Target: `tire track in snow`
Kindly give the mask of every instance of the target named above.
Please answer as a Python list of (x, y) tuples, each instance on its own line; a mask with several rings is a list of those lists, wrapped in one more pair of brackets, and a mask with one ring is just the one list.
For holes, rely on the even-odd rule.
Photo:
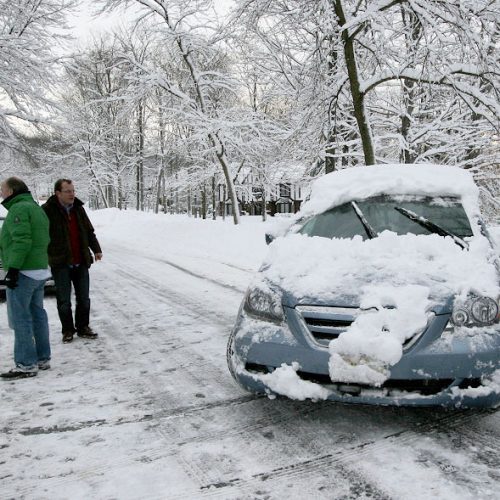
[[(201, 442), (218, 439), (226, 437), (230, 434), (236, 436), (241, 435), (242, 432), (247, 432), (256, 431), (265, 427), (279, 423), (283, 424), (286, 420), (292, 420), (298, 416), (285, 411), (275, 417), (272, 412), (264, 421), (242, 427), (240, 426), (232, 431), (226, 428), (215, 432), (206, 433), (202, 436), (183, 438), (173, 446), (174, 453), (177, 446), (188, 443)], [(194, 377), (196, 383), (200, 386), (207, 383), (207, 373), (205, 370), (199, 377), (199, 362), (192, 364), (186, 364), (187, 360), (193, 357), (193, 353), (182, 350), (182, 355), (177, 364), (183, 365), (183, 375), (189, 366), (194, 366), (194, 373), (188, 369), (188, 375)], [(165, 290), (159, 290), (156, 286), (151, 284), (148, 277), (140, 279), (141, 287), (145, 288), (152, 293), (156, 297), (161, 296), (170, 301), (171, 298), (170, 293), (161, 293)], [(200, 486), (208, 481), (201, 481), (202, 478), (206, 478), (206, 472), (197, 468), (194, 474), (192, 471), (195, 464), (186, 462), (185, 467), (186, 472), (199, 482)], [(220, 349), (222, 353), (221, 358), (223, 366), (224, 378), (231, 384), (230, 389), (233, 393), (236, 387), (233, 383), (225, 364), (224, 350)], [(198, 302), (188, 305), (181, 295), (179, 303), (183, 307), (190, 309), (190, 314), (193, 314), (192, 306), (198, 306)], [(317, 411), (317, 408), (303, 408), (300, 413), (305, 414), (313, 411)], [(156, 421), (162, 419), (161, 411), (153, 414), (153, 419)], [(220, 382), (219, 372), (213, 379), (213, 383), (218, 385)], [(169, 394), (164, 400), (165, 403), (172, 403), (172, 395)], [(136, 276), (125, 273), (126, 279), (135, 279)], [(172, 440), (172, 436), (163, 434), (169, 444)], [(163, 455), (169, 451), (163, 448), (159, 455)], [(117, 300), (113, 295), (112, 297), (107, 297), (107, 301)], [(223, 475), (225, 471), (220, 471), (215, 477), (219, 477)], [(199, 308), (197, 308), (195, 314), (199, 315)], [(124, 313), (125, 317), (129, 314), (126, 310)], [(256, 398), (251, 398), (247, 401), (251, 402)], [(216, 471), (210, 470), (212, 475)], [(175, 298), (178, 299), (178, 293)], [(123, 276), (122, 272), (119, 276)]]
[[(103, 339), (110, 338), (106, 346), (102, 344), (102, 336), (99, 343), (88, 343), (89, 351), (93, 351), (97, 358), (101, 359), (101, 365), (114, 364), (118, 366), (128, 362), (126, 351), (121, 349), (121, 345), (114, 341), (121, 336), (120, 326), (125, 322), (133, 325), (135, 320), (133, 312), (130, 308), (123, 310), (124, 301), (122, 292), (110, 291), (104, 287), (94, 293), (97, 304), (96, 311), (101, 309), (120, 311), (119, 317), (111, 315), (104, 322), (109, 327), (104, 329), (108, 333)], [(132, 461), (142, 459), (139, 452), (139, 456), (135, 455), (112, 460), (104, 466), (91, 467), (87, 470), (78, 472), (77, 477), (93, 481), (107, 471), (113, 471), (119, 466), (128, 467)], [(45, 478), (44, 483), (45, 487), (51, 488), (60, 485), (75, 483), (74, 476), (59, 477)], [(135, 391), (141, 395), (148, 394), (152, 398), (156, 398), (157, 394), (151, 391), (150, 384), (144, 383), (140, 377), (141, 384), (134, 380)], [(168, 454), (172, 455), (172, 451), (165, 453), (165, 445), (160, 443), (157, 450), (148, 450), (148, 458), (153, 460), (164, 457)], [(196, 484), (210, 481), (211, 477), (204, 477), (203, 472), (192, 465), (190, 475)], [(145, 348), (151, 348), (151, 338), (140, 336), (135, 339), (135, 343)], [(85, 422), (84, 427), (91, 427), (105, 424), (100, 421)], [(29, 431), (22, 433), (26, 436), (44, 433), (41, 429), (37, 429), (33, 432)], [(17, 490), (16, 495), (33, 491), (30, 487)], [(188, 353), (177, 362), (181, 364), (193, 356)], [(68, 426), (60, 429), (67, 431), (72, 431), (80, 430), (74, 426)], [(216, 404), (228, 405), (235, 404), (235, 401), (225, 400)], [(161, 441), (165, 442), (170, 436), (160, 431), (158, 435), (164, 437)], [(182, 415), (183, 408), (177, 410), (177, 414)], [(250, 399), (246, 394), (244, 400)], [(10, 496), (10, 490), (5, 493)], [(112, 338), (114, 332), (116, 339)], [(121, 286), (118, 290), (124, 290)], [(131, 280), (127, 277), (128, 283)]]
[[(387, 494), (374, 487), (357, 473), (348, 469), (359, 459), (374, 452), (380, 452), (393, 446), (410, 445), (421, 440), (423, 436), (438, 435), (445, 431), (454, 430), (462, 435), (464, 428), (468, 429), (469, 423), (477, 421), (478, 416), (486, 416), (496, 413), (496, 410), (486, 409), (477, 411), (471, 411), (439, 417), (428, 423), (413, 425), (408, 429), (389, 434), (376, 440), (357, 443), (342, 450), (305, 460), (296, 462), (264, 472), (254, 474), (249, 477), (238, 477), (217, 483), (207, 484), (202, 487), (201, 491), (204, 497), (211, 497), (228, 498), (231, 489), (237, 488), (238, 491), (247, 492), (253, 490), (264, 482), (275, 480), (287, 482), (296, 477), (310, 477), (315, 474), (328, 474), (334, 468), (336, 473), (339, 467), (345, 477), (354, 479), (365, 493), (369, 492), (375, 498), (388, 498)], [(179, 495), (174, 498), (189, 498), (189, 492), (184, 495)], [(442, 464), (435, 462), (435, 466), (442, 469)], [(466, 485), (466, 477), (460, 480)]]
[[(237, 478), (203, 485), (200, 489), (204, 496), (219, 496), (224, 497), (228, 492), (226, 488), (242, 490), (247, 492), (254, 491), (261, 481), (278, 480), (288, 480), (289, 476), (311, 475), (311, 469), (322, 470), (327, 473), (333, 465), (339, 466), (340, 462), (351, 459), (350, 454), (337, 454), (335, 455), (327, 455), (303, 464), (294, 464), (286, 468), (282, 468), (254, 476), (250, 481)], [(384, 439), (400, 440), (397, 444), (414, 442), (420, 438), (420, 434), (411, 435), (409, 430), (389, 436)], [(387, 444), (383, 442), (377, 443), (365, 442), (354, 448), (354, 454), (359, 456), (359, 449), (366, 449), (369, 453), (374, 449), (383, 449)], [(443, 417), (441, 422), (437, 421), (428, 428), (428, 433), (434, 429), (438, 431), (446, 427), (449, 422), (448, 417)], [(235, 428), (235, 436), (244, 432), (250, 432), (264, 429), (262, 425), (257, 424), (246, 429)], [(365, 485), (360, 490), (367, 492), (376, 490), (373, 486), (365, 481)], [(200, 442), (213, 439), (214, 435), (204, 435), (195, 439)], [(155, 294), (159, 291), (151, 286), (146, 277), (142, 284), (151, 289)], [(455, 423), (461, 420), (468, 421), (468, 417), (458, 418), (454, 414), (452, 418)], [(378, 491), (374, 495), (379, 498), (386, 498), (385, 493)], [(362, 480), (358, 477), (354, 483), (363, 484)], [(229, 436), (233, 434), (227, 430), (222, 435)], [(276, 425), (271, 421), (264, 424), (268, 426)], [(348, 478), (352, 479), (353, 475), (346, 472)], [(192, 490), (189, 491), (188, 497), (192, 494)], [(222, 489), (223, 493), (217, 493)]]
[[(359, 497), (361, 493), (367, 493), (372, 498), (390, 498), (390, 495), (363, 479), (357, 472), (350, 469), (357, 460), (375, 451), (382, 451), (389, 446), (407, 444), (418, 441), (425, 435), (439, 433), (452, 427), (458, 428), (475, 421), (478, 417), (492, 414), (495, 411), (485, 410), (478, 412), (468, 412), (446, 415), (424, 424), (415, 424), (409, 429), (386, 435), (378, 440), (361, 442), (338, 451), (309, 459), (291, 463), (284, 466), (254, 474), (249, 477), (237, 477), (210, 483), (199, 483), (198, 489), (186, 488), (182, 491), (173, 492), (167, 498), (197, 498), (206, 497), (229, 498), (241, 498), (240, 493), (255, 495), (255, 491), (272, 482), (287, 484), (296, 479), (310, 482), (314, 476), (334, 476), (338, 471), (344, 479), (351, 480)], [(125, 467), (130, 465), (130, 457), (120, 457), (100, 467), (87, 467), (82, 471), (78, 471), (78, 479), (94, 479), (107, 471), (112, 471), (121, 466)], [(43, 489), (60, 487), (75, 482), (71, 476), (46, 478), (43, 483)], [(157, 445), (148, 450), (148, 458), (152, 461), (165, 457), (165, 448)], [(32, 488), (21, 488), (16, 491), (16, 495), (32, 493)], [(193, 475), (202, 471), (194, 469)], [(332, 498), (329, 493), (323, 498)], [(233, 497), (233, 492), (239, 494)]]
[[(426, 425), (414, 424), (411, 428), (387, 435), (375, 441), (364, 441), (352, 446), (345, 450), (316, 456), (310, 459), (296, 462), (245, 477), (234, 477), (226, 480), (222, 479), (228, 472), (223, 470), (213, 470), (208, 472), (197, 464), (185, 463), (186, 468), (191, 469), (187, 472), (199, 489), (188, 488), (168, 498), (218, 497), (227, 499), (232, 492), (239, 493), (235, 498), (241, 498), (239, 491), (254, 497), (256, 491), (264, 485), (278, 482), (286, 484), (292, 480), (297, 480), (304, 483), (314, 476), (334, 475), (338, 471), (341, 476), (353, 482), (358, 493), (368, 493), (374, 498), (388, 498), (387, 494), (372, 485), (358, 474), (348, 468), (358, 458), (389, 446), (410, 444), (420, 439), (423, 435), (440, 433), (451, 429), (468, 431), (469, 424), (479, 416), (490, 415), (495, 411), (487, 411), (468, 413), (453, 413), (444, 416), (439, 415)], [(133, 457), (129, 456), (112, 462), (109, 466), (92, 469), (78, 473), (79, 478), (83, 477), (95, 481), (96, 477), (107, 470), (111, 471), (121, 466), (127, 467)], [(244, 429), (235, 426), (230, 436), (262, 430), (285, 421), (279, 419), (259, 422)], [(112, 358), (127, 361), (122, 352), (113, 343), (103, 359), (109, 361), (108, 353)], [(165, 455), (165, 446), (157, 446), (148, 451), (148, 456), (151, 460), (162, 459)], [(147, 281), (151, 279), (144, 274), (141, 289), (147, 287), (146, 291), (156, 295), (159, 291)], [(73, 482), (70, 476), (62, 478), (52, 478), (50, 484), (67, 484)], [(190, 415), (216, 409), (218, 405), (211, 407), (209, 403), (187, 414)], [(224, 437), (209, 433), (194, 439), (198, 442)], [(176, 294), (177, 305), (185, 304), (188, 310), (195, 302), (188, 304), (181, 294)], [(173, 419), (187, 416), (183, 413), (183, 408), (176, 408), (180, 413), (166, 415), (162, 418)], [(116, 308), (121, 304), (120, 298), (111, 294), (104, 297), (107, 303), (113, 295)], [(167, 442), (171, 437), (167, 429), (157, 429)], [(291, 414), (289, 406), (285, 405), (283, 414), (288, 414), (289, 419), (297, 418), (297, 414)], [(126, 310), (128, 321), (134, 323), (133, 311)], [(151, 347), (148, 342), (151, 338), (143, 338), (142, 346), (146, 349)], [(331, 407), (333, 404), (314, 407), (319, 411)], [(190, 351), (191, 346), (186, 345), (176, 351)], [(172, 297), (167, 293), (163, 293), (163, 299), (169, 301)], [(235, 404), (251, 404), (254, 400), (250, 395), (250, 400)], [(128, 273), (123, 279), (135, 278), (135, 274)], [(116, 328), (116, 322), (109, 321), (110, 329)], [(221, 477), (220, 481), (211, 480), (213, 475)], [(274, 406), (282, 402), (276, 401), (268, 403)], [(156, 419), (157, 415), (154, 411), (151, 419)], [(229, 435), (226, 428), (223, 435)], [(161, 421), (161, 410), (158, 415)], [(151, 393), (154, 397), (158, 393)]]
[[(244, 293), (246, 290), (220, 281), (203, 274), (198, 273), (193, 271), (170, 260), (163, 258), (155, 257), (142, 253), (132, 252), (127, 248), (119, 246), (114, 246), (122, 253), (136, 256), (140, 254), (140, 257), (154, 262), (158, 262), (162, 264), (165, 264), (193, 277), (206, 281), (221, 287), (239, 293)], [(223, 265), (227, 267), (241, 271), (249, 275), (253, 275), (253, 271), (248, 270), (231, 264), (217, 261), (217, 264)]]
[[(403, 431), (402, 437), (404, 436), (403, 442), (408, 443), (420, 438), (419, 435), (412, 436), (407, 433), (410, 431)], [(339, 459), (331, 461), (335, 457), (326, 455), (322, 461), (327, 469), (333, 464), (338, 462)], [(203, 486), (202, 489), (205, 490), (218, 489), (226, 484), (226, 482), (214, 483)], [(436, 422), (434, 428), (437, 430), (441, 429), (449, 423), (449, 421), (445, 416), (441, 422)], [(266, 480), (280, 474), (288, 475), (286, 472), (271, 471), (271, 473), (265, 473)], [(302, 467), (294, 465), (292, 467), (295, 474), (297, 471), (310, 472), (310, 467)], [(469, 420), (468, 417), (458, 418), (454, 414), (453, 419), (455, 424), (461, 420), (465, 422)], [(360, 448), (373, 447), (372, 443), (362, 443)], [(248, 428), (248, 431), (253, 430), (262, 429), (262, 426), (253, 426)], [(199, 440), (210, 439), (211, 436), (200, 436)], [(242, 433), (243, 429), (236, 429), (236, 434)], [(389, 437), (393, 440), (397, 438), (398, 434)], [(255, 479), (260, 480), (262, 479), (262, 475), (254, 477)], [(238, 482), (238, 480), (232, 481), (230, 480), (228, 484)], [(143, 284), (150, 287), (146, 280)], [(433, 430), (432, 423), (428, 430)], [(273, 422), (269, 422), (267, 425), (273, 425)], [(340, 459), (346, 459), (345, 455)], [(356, 455), (358, 452), (358, 448), (356, 448)], [(226, 430), (226, 435), (228, 434)], [(383, 448), (384, 443), (382, 443)]]
[[(250, 395), (212, 402), (206, 404), (176, 407), (171, 409), (158, 410), (153, 413), (146, 413), (137, 418), (98, 419), (89, 421), (81, 421), (73, 425), (61, 426), (56, 425), (48, 427), (39, 426), (35, 427), (25, 427), (15, 432), (25, 436), (30, 436), (46, 434), (54, 434), (70, 432), (75, 432), (86, 428), (107, 426), (112, 427), (129, 424), (140, 423), (145, 421), (158, 420), (167, 420), (188, 417), (197, 413), (201, 413), (220, 408), (229, 408), (242, 405), (254, 401), (257, 397)], [(10, 429), (3, 428), (0, 432), (9, 433), (13, 433)]]
[[(221, 384), (221, 374), (231, 394), (235, 392), (236, 387), (233, 383), (226, 366), (224, 354), (225, 350), (221, 347), (221, 359), (222, 373), (219, 365), (214, 365), (210, 361), (203, 363), (203, 370), (200, 371), (200, 366), (204, 360), (188, 345), (174, 353), (168, 351), (166, 356), (177, 358), (174, 364), (182, 367), (181, 377), (192, 379), (191, 385), (210, 391)], [(208, 314), (212, 315), (210, 323), (213, 323), (212, 318), (218, 323), (227, 328), (226, 322), (218, 316), (213, 317), (213, 311), (204, 308), (200, 309), (200, 304), (184, 295), (167, 290), (164, 284), (152, 281), (150, 276), (142, 274), (138, 277), (137, 273), (132, 274), (120, 269), (115, 272), (119, 277), (139, 284), (140, 292), (140, 300), (135, 306), (140, 308), (140, 301), (148, 301), (147, 295), (151, 294), (154, 299), (164, 301), (168, 304), (175, 302), (176, 310), (185, 310), (184, 314), (197, 320), (201, 317), (205, 321)], [(167, 445), (163, 447), (159, 453), (159, 457), (176, 453), (176, 447), (187, 442), (204, 441), (212, 439), (223, 438), (227, 431), (212, 432), (203, 439), (189, 437), (179, 439), (174, 432), (175, 441), (180, 442), (171, 448), (167, 446), (172, 442), (172, 433), (161, 427), (154, 429), (162, 435)], [(183, 468), (193, 481), (200, 486), (224, 475), (224, 470), (216, 471), (213, 466), (210, 471), (204, 470), (191, 461), (183, 461)], [(162, 396), (159, 401), (158, 394), (154, 394), (156, 404), (162, 406), (173, 403), (173, 394), (169, 393), (166, 397)], [(120, 304), (120, 297), (104, 292), (106, 304)], [(129, 324), (134, 322), (133, 313), (127, 310), (122, 313)], [(153, 421), (161, 421), (161, 411), (153, 414)], [(289, 414), (283, 414), (280, 419), (291, 418)], [(239, 435), (243, 429), (239, 429), (234, 433)], [(120, 289), (127, 289), (127, 287), (120, 287)]]

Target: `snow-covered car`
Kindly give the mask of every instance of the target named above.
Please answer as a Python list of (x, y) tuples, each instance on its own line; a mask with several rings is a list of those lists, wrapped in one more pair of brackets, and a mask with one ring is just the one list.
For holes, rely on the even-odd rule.
[(231, 374), (242, 387), (252, 392), (286, 396), (297, 399), (319, 399), (368, 404), (425, 406), (436, 405), (461, 407), (494, 406), (500, 404), (500, 326), (499, 322), (500, 270), (497, 252), (480, 215), (478, 190), (470, 174), (461, 168), (432, 165), (385, 165), (346, 169), (323, 176), (312, 184), (310, 197), (283, 235), (275, 235), (264, 263), (247, 291), (228, 343), (227, 358)]
[[(0, 298), (5, 298), (6, 291), (5, 278), (5, 271), (3, 267), (1, 259), (0, 260)], [(55, 285), (54, 281), (51, 276), (45, 283), (45, 290), (44, 288), (46, 294), (55, 293)], [(0, 232), (4, 221), (6, 217), (0, 217)]]

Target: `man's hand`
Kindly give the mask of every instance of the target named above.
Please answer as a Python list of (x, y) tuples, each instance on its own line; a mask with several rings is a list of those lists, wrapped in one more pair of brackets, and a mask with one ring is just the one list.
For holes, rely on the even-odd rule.
[(13, 289), (17, 287), (18, 285), (19, 273), (19, 269), (15, 268), (10, 268), (7, 273), (5, 277), (5, 283), (8, 288)]
[(94, 256), (96, 261), (100, 261), (102, 258), (102, 253), (98, 253), (94, 254)]

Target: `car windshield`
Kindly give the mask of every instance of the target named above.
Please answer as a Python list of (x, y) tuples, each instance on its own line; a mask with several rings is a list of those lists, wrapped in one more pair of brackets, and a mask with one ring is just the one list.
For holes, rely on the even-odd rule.
[(365, 222), (377, 233), (389, 230), (401, 235), (409, 233), (416, 234), (431, 234), (433, 231), (415, 222), (396, 209), (396, 207), (406, 209), (428, 220), (452, 234), (460, 238), (469, 237), (473, 235), (469, 221), (461, 203), (457, 198), (443, 197), (436, 198), (411, 196), (379, 196), (360, 201), (356, 201), (354, 206), (349, 202), (312, 217), (301, 226), (297, 233), (328, 238), (351, 238), (358, 235), (364, 239), (368, 238), (367, 230), (355, 208), (359, 207)]

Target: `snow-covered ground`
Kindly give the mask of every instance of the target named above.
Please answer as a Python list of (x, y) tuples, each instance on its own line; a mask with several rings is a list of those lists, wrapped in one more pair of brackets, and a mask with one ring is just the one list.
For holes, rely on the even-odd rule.
[[(54, 297), (45, 300), (51, 325), (53, 354), (52, 369), (32, 379), (0, 383), (0, 498), (72, 499), (257, 498), (359, 498), (458, 499), (497, 498), (499, 485), (500, 413), (494, 410), (464, 411), (348, 406), (333, 403), (260, 398), (245, 393), (233, 382), (226, 367), (225, 344), (246, 287), (266, 253), (263, 233), (279, 221), (262, 222), (257, 218), (243, 218), (241, 226), (233, 226), (230, 219), (217, 221), (109, 210), (90, 214), (104, 250), (104, 260), (91, 268), (92, 326), (101, 335), (97, 341), (77, 339), (71, 344), (61, 344)], [(11, 367), (13, 336), (7, 326), (5, 304), (0, 304), (0, 370)], [(493, 230), (500, 243), (500, 227)]]

